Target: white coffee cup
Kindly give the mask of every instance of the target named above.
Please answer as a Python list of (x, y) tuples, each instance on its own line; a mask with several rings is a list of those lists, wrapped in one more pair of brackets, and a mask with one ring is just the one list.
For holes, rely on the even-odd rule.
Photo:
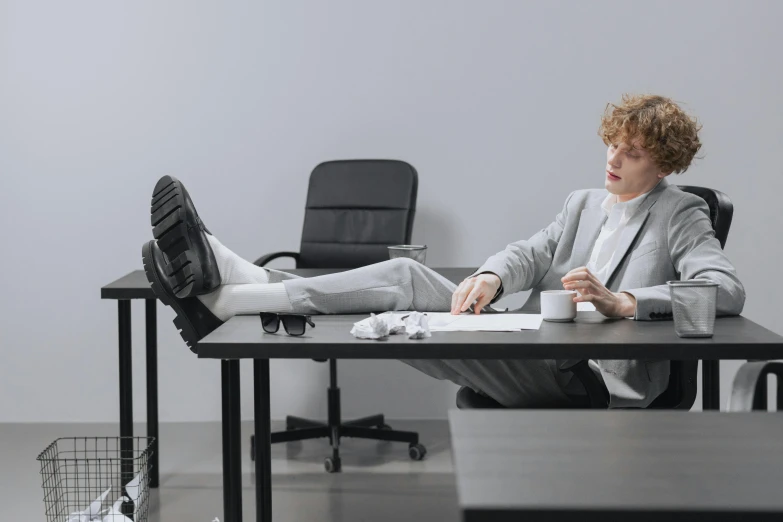
[(540, 299), (541, 313), (544, 320), (554, 322), (568, 322), (573, 320), (577, 314), (577, 305), (572, 299), (577, 295), (577, 291), (567, 290), (545, 290), (540, 293)]

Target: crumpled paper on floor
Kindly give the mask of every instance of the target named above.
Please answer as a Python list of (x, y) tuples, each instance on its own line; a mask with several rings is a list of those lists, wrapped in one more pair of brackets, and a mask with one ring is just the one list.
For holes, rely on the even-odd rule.
[(421, 339), (431, 337), (431, 334), (426, 314), (414, 311), (406, 314), (387, 312), (377, 315), (373, 314), (368, 318), (355, 323), (350, 333), (358, 338), (369, 339), (382, 339), (388, 336), (405, 333), (409, 339)]
[(121, 513), (121, 505), (125, 502), (129, 502), (140, 503), (140, 499), (143, 499), (142, 491), (143, 489), (143, 478), (142, 473), (138, 473), (125, 487), (126, 491), (130, 497), (123, 496), (116, 500), (110, 508), (106, 509), (102, 509), (103, 503), (111, 491), (112, 487), (110, 486), (96, 499), (84, 511), (71, 513), (66, 522), (132, 522), (132, 520)]

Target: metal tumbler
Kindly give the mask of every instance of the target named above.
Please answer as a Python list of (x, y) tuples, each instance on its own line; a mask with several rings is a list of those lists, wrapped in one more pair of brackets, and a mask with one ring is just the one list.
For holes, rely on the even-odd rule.
[(410, 258), (422, 264), (425, 264), (427, 245), (394, 245), (388, 247), (390, 259), (405, 257)]
[(719, 284), (711, 280), (703, 279), (695, 279), (683, 281), (671, 281), (667, 282), (670, 292), (675, 330), (679, 337), (712, 337), (716, 312), (717, 292)]

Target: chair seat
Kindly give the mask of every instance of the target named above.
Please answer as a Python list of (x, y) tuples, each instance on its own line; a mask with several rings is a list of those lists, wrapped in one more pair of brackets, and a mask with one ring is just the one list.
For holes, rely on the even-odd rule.
[[(508, 409), (490, 397), (489, 397), (476, 392), (470, 388), (464, 386), (459, 389), (456, 398), (456, 404), (459, 409)], [(586, 409), (591, 407), (589, 396), (570, 396), (572, 404), (564, 408), (568, 409)]]
[(456, 397), (456, 404), (459, 409), (503, 409), (506, 408), (493, 399), (484, 395), (480, 394), (470, 388), (462, 386), (459, 390)]

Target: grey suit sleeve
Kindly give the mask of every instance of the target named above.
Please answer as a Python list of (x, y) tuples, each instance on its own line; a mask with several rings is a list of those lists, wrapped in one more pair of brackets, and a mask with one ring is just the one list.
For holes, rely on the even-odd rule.
[(550, 268), (554, 254), (562, 234), (566, 222), (569, 202), (574, 193), (572, 192), (568, 197), (562, 210), (551, 224), (537, 233), (528, 240), (522, 240), (509, 244), (503, 251), (491, 256), (475, 273), (490, 272), (496, 274), (501, 280), (501, 288), (492, 301), (493, 304), (505, 294), (511, 294), (532, 288), (539, 282)]
[[(709, 215), (709, 207), (700, 197), (684, 197), (675, 208), (669, 221), (668, 248), (672, 262), (681, 280), (696, 279), (710, 279), (719, 283), (717, 298), (717, 315), (739, 315), (743, 310), (745, 299), (745, 292), (733, 266), (721, 248), (719, 242), (715, 237)], [(669, 289), (666, 284), (651, 287), (626, 290), (621, 290), (634, 296), (637, 301), (635, 320), (669, 319), (673, 316)]]

